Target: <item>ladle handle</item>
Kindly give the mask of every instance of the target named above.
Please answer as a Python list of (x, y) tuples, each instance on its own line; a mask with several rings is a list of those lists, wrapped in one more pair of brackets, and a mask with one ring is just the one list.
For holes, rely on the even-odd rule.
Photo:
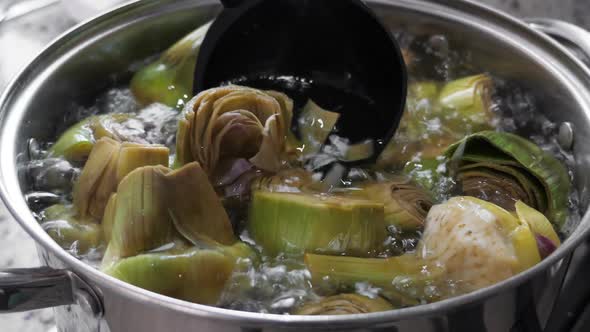
[(220, 0), (223, 5), (226, 9), (228, 8), (232, 8), (240, 6), (246, 0)]

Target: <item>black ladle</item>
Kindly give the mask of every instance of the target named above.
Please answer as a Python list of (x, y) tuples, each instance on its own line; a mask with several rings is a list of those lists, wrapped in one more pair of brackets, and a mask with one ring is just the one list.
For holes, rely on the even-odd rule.
[(201, 47), (195, 72), (194, 93), (213, 87), (231, 83), (263, 89), (272, 89), (285, 92), (295, 100), (296, 108), (301, 107), (310, 98), (325, 109), (341, 113), (335, 133), (355, 143), (373, 139), (375, 153), (366, 162), (374, 161), (394, 134), (399, 124), (405, 105), (407, 82), (407, 72), (400, 48), (396, 41), (371, 10), (361, 0), (221, 0), (225, 8), (212, 25)]

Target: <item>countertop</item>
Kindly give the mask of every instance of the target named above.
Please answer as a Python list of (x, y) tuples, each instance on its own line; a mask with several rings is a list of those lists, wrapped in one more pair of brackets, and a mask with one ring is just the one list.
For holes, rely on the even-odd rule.
[[(24, 66), (48, 43), (62, 32), (75, 24), (74, 20), (68, 17), (61, 5), (55, 5), (11, 21), (0, 24), (0, 91), (6, 86), (11, 78)], [(582, 0), (484, 0), (484, 2), (518, 16), (527, 17), (551, 17), (571, 21), (590, 30), (590, 1)], [(0, 202), (0, 268), (32, 267), (38, 265), (38, 260), (34, 244), (30, 237), (25, 233), (9, 215)], [(50, 331), (54, 322), (52, 310), (48, 309), (22, 313), (0, 315), (0, 330), (4, 332), (37, 332)], [(0, 0), (0, 8), (12, 1)]]

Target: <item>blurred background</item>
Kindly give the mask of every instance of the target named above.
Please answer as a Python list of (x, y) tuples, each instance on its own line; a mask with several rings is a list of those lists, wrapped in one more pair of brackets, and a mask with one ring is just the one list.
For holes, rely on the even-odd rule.
[[(8, 82), (52, 40), (71, 27), (80, 22), (127, 1), (119, 0), (0, 0), (0, 92), (4, 89)], [(579, 25), (590, 30), (590, 0), (480, 0), (479, 1), (500, 9), (518, 17), (548, 17), (562, 19)], [(32, 267), (38, 264), (34, 243), (7, 213), (4, 207), (0, 202), (0, 268)], [(19, 314), (0, 315), (0, 332), (37, 332), (52, 331), (54, 322), (52, 310), (41, 310)]]

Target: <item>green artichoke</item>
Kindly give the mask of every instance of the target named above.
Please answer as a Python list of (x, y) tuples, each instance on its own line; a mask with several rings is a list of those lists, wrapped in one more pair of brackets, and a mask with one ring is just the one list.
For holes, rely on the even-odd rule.
[(241, 260), (255, 258), (255, 252), (244, 243), (239, 242), (232, 246), (220, 246), (213, 249), (200, 249), (195, 247), (181, 251), (158, 253), (147, 253), (123, 259), (103, 271), (116, 278), (139, 287), (164, 295), (196, 303), (211, 305), (216, 305), (229, 279)]
[(514, 211), (516, 202), (520, 200), (529, 206), (543, 213), (558, 228), (562, 226), (568, 216), (568, 197), (571, 185), (567, 171), (563, 164), (550, 154), (545, 152), (532, 142), (513, 134), (485, 131), (471, 135), (447, 148), (446, 154), (450, 159), (450, 164), (456, 164), (455, 172), (464, 194), (490, 201), (510, 211)]
[(167, 50), (158, 60), (137, 72), (133, 77), (130, 84), (131, 90), (135, 97), (141, 104), (146, 105), (154, 103), (161, 103), (171, 107), (180, 107), (189, 99), (192, 94), (195, 67), (200, 47), (211, 24), (211, 22), (200, 27), (179, 41)]
[(383, 213), (383, 204), (361, 199), (297, 193), (284, 193), (256, 191), (253, 195), (249, 216), (248, 230), (255, 241), (270, 255), (276, 255), (280, 253), (300, 254), (308, 252), (365, 256), (375, 255), (380, 249), (387, 236)]

